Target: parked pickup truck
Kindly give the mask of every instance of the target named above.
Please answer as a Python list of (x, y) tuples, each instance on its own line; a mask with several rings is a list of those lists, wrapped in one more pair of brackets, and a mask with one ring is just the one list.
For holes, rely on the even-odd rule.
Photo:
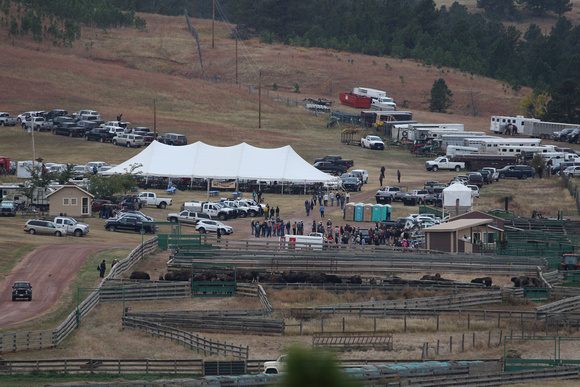
[(344, 165), (339, 164), (335, 164), (331, 162), (325, 161), (319, 161), (314, 163), (314, 167), (324, 172), (326, 172), (331, 173), (336, 175), (340, 175), (346, 172), (348, 168)]
[(432, 171), (437, 172), (439, 169), (444, 170), (452, 170), (459, 171), (465, 168), (465, 162), (455, 162), (451, 161), (448, 157), (439, 157), (434, 160), (425, 162), (425, 166), (428, 171)]
[(142, 192), (138, 194), (139, 198), (144, 205), (154, 205), (159, 208), (164, 209), (168, 206), (172, 206), (172, 199), (168, 198), (160, 198), (156, 196), (156, 193), (152, 192)]
[(3, 112), (0, 112), (0, 125), (3, 126), (15, 126), (17, 122), (17, 118), (16, 117), (12, 117), (8, 114), (10, 113)]
[(279, 374), (285, 372), (286, 366), (286, 356), (288, 355), (282, 355), (275, 361), (268, 361), (264, 362), (264, 368), (263, 372), (266, 374)]
[(59, 216), (54, 218), (54, 222), (59, 226), (64, 228), (67, 235), (74, 235), (78, 237), (81, 237), (89, 233), (89, 224), (81, 223), (72, 218), (68, 217)]
[(53, 128), (53, 123), (48, 121), (43, 117), (29, 117), (25, 120), (27, 121), (22, 122), (22, 128), (25, 129), (29, 129), (31, 128), (36, 131), (51, 131)]
[(336, 165), (340, 165), (345, 167), (345, 170), (354, 166), (354, 161), (352, 160), (342, 159), (342, 157), (338, 155), (327, 155), (322, 158), (318, 158), (314, 160), (314, 163), (321, 162), (328, 162)]
[(226, 206), (221, 203), (217, 202), (206, 202), (193, 201), (189, 202), (184, 202), (182, 209), (191, 211), (196, 212), (201, 212), (206, 214), (213, 218), (217, 218), (223, 220), (234, 218), (237, 216), (237, 210)]
[(85, 135), (85, 140), (88, 141), (92, 140), (102, 142), (100, 143), (108, 142), (112, 142), (112, 138), (116, 135), (102, 128), (94, 128), (84, 133), (86, 134)]
[(373, 149), (384, 150), (385, 146), (383, 141), (382, 140), (379, 136), (371, 135), (367, 135), (361, 139), (361, 147), (366, 148)]
[(378, 204), (389, 203), (396, 200), (401, 200), (408, 193), (404, 191), (399, 187), (391, 186), (387, 186), (382, 188), (377, 191), (375, 197)]
[(52, 128), (52, 133), (56, 135), (63, 135), (71, 137), (83, 137), (85, 134), (85, 129), (79, 126), (73, 122), (63, 122), (59, 125)]

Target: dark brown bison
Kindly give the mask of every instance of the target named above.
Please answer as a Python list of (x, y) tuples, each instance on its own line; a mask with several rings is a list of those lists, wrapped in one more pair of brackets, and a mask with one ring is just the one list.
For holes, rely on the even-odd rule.
[(150, 280), (150, 276), (148, 273), (141, 271), (135, 271), (131, 273), (130, 278), (131, 279), (137, 279), (146, 280)]
[(471, 279), (471, 283), (476, 283), (485, 284), (485, 286), (490, 287), (492, 286), (492, 278), (490, 277), (479, 277), (481, 278), (476, 278), (472, 280)]

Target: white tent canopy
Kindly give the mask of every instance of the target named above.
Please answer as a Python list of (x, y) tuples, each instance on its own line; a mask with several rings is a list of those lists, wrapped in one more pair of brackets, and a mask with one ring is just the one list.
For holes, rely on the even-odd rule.
[(443, 207), (445, 208), (458, 206), (461, 207), (472, 207), (473, 203), (473, 197), (472, 190), (464, 185), (460, 183), (454, 183), (448, 187), (443, 190)]
[(320, 171), (301, 157), (288, 145), (280, 148), (270, 149), (259, 148), (243, 143), (229, 147), (217, 147), (198, 142), (184, 146), (170, 146), (155, 141), (134, 157), (103, 173), (105, 175), (130, 172), (133, 166), (138, 165), (133, 171), (136, 175), (175, 178), (241, 179), (256, 180), (265, 180), (281, 182), (327, 182), (337, 180), (334, 176)]

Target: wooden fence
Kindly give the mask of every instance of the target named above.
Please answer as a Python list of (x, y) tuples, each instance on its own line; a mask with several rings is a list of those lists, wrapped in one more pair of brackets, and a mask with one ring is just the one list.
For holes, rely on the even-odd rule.
[(115, 278), (129, 268), (144, 255), (154, 250), (157, 244), (156, 237), (150, 239), (143, 244), (134, 249), (127, 257), (112, 268), (108, 275), (103, 281), (97, 290), (90, 294), (83, 302), (79, 304), (77, 309), (70, 313), (67, 317), (57, 328), (52, 330), (9, 333), (0, 335), (0, 353), (9, 351), (13, 352), (23, 350), (52, 348), (61, 343), (78, 325), (83, 317), (85, 317), (93, 308), (97, 306), (100, 300), (100, 291), (102, 286), (111, 278)]
[(572, 297), (563, 299), (552, 303), (540, 306), (535, 308), (535, 312), (540, 316), (549, 314), (564, 313), (569, 312), (580, 309), (580, 296), (575, 296), (577, 297)]
[(165, 299), (185, 298), (191, 295), (190, 282), (172, 281), (131, 280), (115, 280), (108, 281), (101, 286), (100, 293), (100, 297), (101, 301), (132, 301), (160, 300)]
[[(335, 293), (354, 292), (365, 293), (371, 291), (389, 292), (398, 291), (409, 288), (423, 289), (427, 290), (460, 291), (474, 291), (487, 289), (484, 284), (470, 283), (459, 283), (452, 281), (447, 282), (427, 281), (419, 281), (412, 280), (405, 283), (379, 283), (375, 284), (365, 283), (360, 284), (346, 283), (341, 283), (337, 284), (333, 283), (262, 283), (265, 287), (278, 290), (287, 289), (295, 290), (312, 289), (317, 289)], [(490, 289), (498, 290), (497, 286)]]
[(126, 314), (127, 318), (142, 320), (176, 328), (206, 332), (235, 332), (247, 334), (268, 335), (284, 335), (285, 325), (283, 320), (279, 320), (264, 318), (257, 316), (252, 317), (243, 315), (224, 316), (222, 315), (210, 315), (198, 313), (176, 312), (160, 312), (134, 315), (130, 312)]
[(138, 330), (159, 337), (167, 338), (178, 342), (191, 349), (195, 349), (198, 353), (202, 352), (206, 355), (218, 355), (229, 356), (237, 358), (247, 359), (249, 354), (249, 347), (237, 346), (210, 340), (193, 333), (155, 323), (144, 320), (140, 320), (127, 317), (123, 317), (123, 327), (129, 329)]
[(315, 347), (324, 347), (344, 349), (362, 349), (385, 350), (393, 350), (393, 337), (392, 332), (382, 332), (314, 332), (312, 338), (312, 345)]

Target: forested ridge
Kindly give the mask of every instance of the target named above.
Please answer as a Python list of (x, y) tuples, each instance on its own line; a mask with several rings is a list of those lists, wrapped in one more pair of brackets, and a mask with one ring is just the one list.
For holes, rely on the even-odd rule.
[[(487, 19), (480, 13), (469, 13), (466, 7), (456, 2), (451, 6), (438, 8), (433, 0), (216, 0), (216, 19), (235, 24), (242, 23), (258, 31), (261, 41), (268, 43), (278, 42), (305, 47), (319, 47), (380, 56), (418, 59), (429, 65), (453, 67), (470, 73), (483, 75), (507, 82), (516, 90), (523, 86), (530, 86), (538, 92), (553, 92), (566, 86), (571, 90), (580, 90), (580, 29), (564, 16), (570, 6), (568, 0), (517, 0), (518, 4), (537, 13), (547, 12), (560, 14), (555, 25), (548, 34), (543, 34), (538, 25), (531, 24), (523, 34), (513, 26), (505, 27), (497, 13), (510, 18), (514, 15), (514, 0), (478, 0), (478, 5), (494, 16)], [(191, 15), (193, 6), (191, 0), (32, 0), (22, 1), (11, 0), (23, 8), (18, 17), (11, 15), (12, 21), (19, 20), (23, 31), (22, 14), (51, 15), (62, 20), (61, 24), (76, 33), (79, 23), (105, 28), (121, 26), (145, 27), (145, 21), (134, 16), (135, 12), (156, 13), (175, 15), (183, 14), (186, 8)], [(212, 0), (197, 0), (195, 7), (195, 17), (212, 17)], [(4, 11), (10, 0), (0, 0)], [(19, 30), (12, 24), (15, 34)]]

